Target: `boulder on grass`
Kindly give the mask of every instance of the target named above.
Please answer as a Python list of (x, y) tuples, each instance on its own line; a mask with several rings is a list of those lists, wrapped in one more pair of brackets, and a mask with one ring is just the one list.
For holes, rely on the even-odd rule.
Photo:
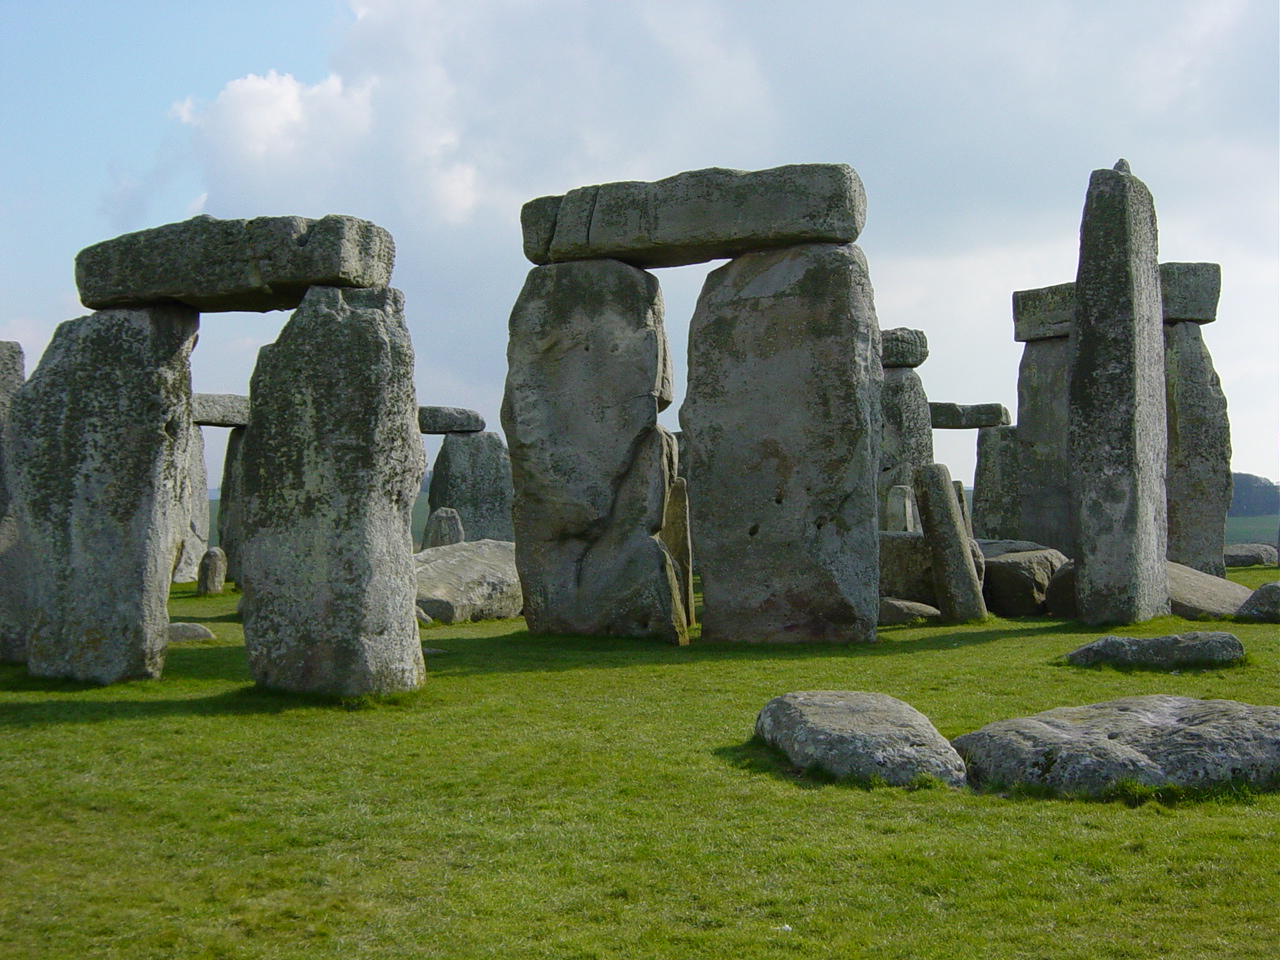
[(904, 702), (880, 693), (848, 691), (809, 691), (785, 694), (768, 702), (758, 715), (754, 732), (769, 744), (782, 751), (795, 766), (803, 770), (818, 769), (834, 777), (866, 782), (879, 779), (890, 785), (903, 786), (926, 774), (957, 788), (965, 785), (966, 771), (960, 757), (923, 714)]
[[(1250, 596), (1249, 588), (1168, 560), (1168, 592), (1172, 614), (1187, 619), (1222, 619), (1234, 616)], [(1072, 561), (1057, 569), (1046, 591), (1046, 606), (1051, 616), (1067, 619), (1079, 619), (1075, 593), (1075, 567)]]
[(1077, 648), (1066, 655), (1067, 662), (1077, 666), (1089, 666), (1101, 664), (1127, 668), (1141, 668), (1166, 671), (1195, 666), (1219, 666), (1238, 662), (1244, 658), (1245, 650), (1239, 639), (1230, 633), (1218, 631), (1205, 631), (1148, 638), (1139, 638), (1108, 635)]
[(887, 626), (900, 625), (920, 621), (941, 621), (941, 612), (935, 607), (924, 603), (889, 597), (880, 597), (878, 626)]
[(523, 598), (515, 562), (515, 546), (511, 542), (487, 540), (461, 542), (425, 549), (414, 556), (417, 581), (416, 602), (420, 621), (436, 620), (447, 624), (519, 616), (523, 606)]
[(202, 624), (185, 622), (170, 622), (168, 626), (168, 639), (170, 643), (184, 641), (216, 639), (215, 634)]
[(1276, 566), (1278, 562), (1277, 548), (1269, 544), (1261, 543), (1229, 544), (1224, 547), (1224, 561), (1226, 567), (1236, 567), (1262, 565), (1267, 566)]
[(983, 594), (990, 611), (1002, 617), (1033, 616), (1044, 612), (1046, 592), (1054, 573), (1069, 561), (1065, 554), (1051, 548), (1005, 553), (986, 559)]
[(1235, 615), (1237, 619), (1249, 622), (1280, 623), (1280, 582), (1271, 582), (1258, 587), (1241, 606)]

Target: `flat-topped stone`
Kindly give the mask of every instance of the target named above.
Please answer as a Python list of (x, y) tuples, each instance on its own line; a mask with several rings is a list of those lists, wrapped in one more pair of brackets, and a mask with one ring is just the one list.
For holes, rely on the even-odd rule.
[(971, 405), (929, 402), (932, 429), (976, 429), (1011, 424), (1011, 416), (1007, 408), (998, 403), (991, 403)]
[(476, 433), (485, 430), (486, 422), (478, 412), (462, 408), (431, 406), (419, 406), (418, 411), (418, 422), (420, 434)]
[(890, 368), (905, 367), (914, 368), (924, 363), (929, 354), (927, 337), (923, 331), (909, 328), (892, 328), (881, 331), (882, 345), (881, 362), (883, 367)]
[(247, 425), (249, 414), (249, 398), (243, 395), (196, 393), (192, 399), (192, 422), (198, 426), (243, 427)]
[(160, 302), (180, 302), (204, 312), (285, 310), (296, 308), (310, 286), (383, 288), (389, 284), (396, 252), (391, 234), (376, 224), (352, 217), (331, 215), (315, 220), (298, 217), (265, 217), (248, 220), (221, 220), (204, 214), (192, 219), (123, 235), (85, 248), (76, 257), (76, 280), (82, 303), (93, 308), (143, 305)]
[(1197, 631), (1181, 634), (1142, 638), (1108, 635), (1074, 649), (1066, 655), (1067, 662), (1075, 666), (1091, 666), (1101, 664), (1124, 668), (1141, 668), (1166, 671), (1193, 666), (1210, 666), (1236, 663), (1244, 658), (1245, 650), (1239, 639), (1232, 634), (1221, 631)]
[(616, 259), (644, 268), (693, 264), (755, 251), (815, 242), (846, 243), (856, 240), (865, 222), (865, 194), (859, 175), (846, 164), (798, 164), (751, 172), (719, 168), (691, 171), (653, 182), (628, 181), (580, 187), (560, 197), (542, 197), (526, 203), (521, 213), (525, 256), (536, 264), (588, 259)]

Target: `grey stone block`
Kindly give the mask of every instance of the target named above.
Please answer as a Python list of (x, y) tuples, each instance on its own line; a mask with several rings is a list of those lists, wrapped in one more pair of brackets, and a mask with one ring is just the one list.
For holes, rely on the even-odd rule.
[(17, 342), (0, 341), (0, 519), (9, 513), (9, 499), (5, 477), (5, 438), (8, 431), (9, 411), (12, 397), (25, 380), (24, 355), (21, 345)]
[(511, 515), (513, 492), (510, 460), (506, 446), (498, 434), (490, 432), (452, 433), (445, 436), (433, 467), (429, 491), (429, 505), (433, 511), (446, 506), (457, 511), (467, 540), (488, 539), (513, 542), (515, 538)]
[(890, 328), (882, 332), (882, 366), (889, 368), (907, 367), (913, 368), (922, 365), (929, 356), (927, 337), (923, 331), (907, 328)]
[(449, 507), (439, 507), (431, 512), (425, 524), (421, 545), (422, 550), (463, 542), (468, 539), (459, 512)]
[(975, 429), (1006, 425), (1011, 423), (1010, 413), (1001, 403), (992, 403), (969, 405), (929, 402), (932, 429)]
[(227, 561), (225, 552), (219, 547), (209, 547), (200, 561), (197, 579), (197, 596), (215, 596), (224, 592), (226, 579)]
[(1228, 544), (1223, 549), (1224, 562), (1226, 567), (1236, 567), (1260, 565), (1277, 565), (1278, 560), (1277, 549), (1273, 545), (1262, 543), (1250, 544)]
[(898, 529), (890, 525), (889, 506), (890, 491), (897, 486), (910, 486), (917, 468), (934, 462), (933, 439), (929, 403), (920, 378), (914, 369), (906, 367), (884, 368), (881, 392), (881, 427), (879, 469), (877, 484), (882, 529)]
[(1089, 666), (1103, 664), (1124, 668), (1139, 668), (1168, 671), (1194, 666), (1215, 666), (1236, 663), (1244, 658), (1245, 650), (1239, 639), (1232, 634), (1219, 631), (1198, 631), (1183, 634), (1144, 638), (1138, 638), (1109, 635), (1076, 648), (1066, 655), (1067, 662), (1076, 666)]
[(993, 540), (1017, 538), (1020, 531), (1020, 495), (1022, 478), (1020, 466), (1017, 427), (1010, 425), (979, 428), (978, 433), (972, 512), (973, 533), (976, 538)]
[(983, 619), (987, 614), (982, 594), (982, 581), (976, 570), (971, 542), (966, 529), (948, 469), (944, 464), (932, 464), (917, 470), (914, 483), (917, 506), (930, 556), (937, 605), (946, 619), (952, 622), (965, 622)]
[(417, 419), (420, 433), (426, 434), (474, 433), (484, 431), (486, 426), (485, 420), (478, 412), (462, 408), (434, 406), (423, 406), (418, 408)]
[(1055, 548), (1069, 556), (1076, 556), (1076, 537), (1070, 486), (1070, 454), (1068, 446), (1068, 402), (1070, 359), (1070, 340), (1064, 337), (1025, 342), (1019, 369), (1017, 435), (1020, 482), (1018, 537)]
[(192, 399), (192, 421), (200, 426), (210, 426), (234, 428), (247, 426), (249, 414), (249, 398), (243, 395), (196, 393)]
[(523, 598), (515, 560), (515, 545), (509, 542), (482, 539), (440, 545), (415, 554), (416, 602), (420, 617), (448, 624), (517, 617), (521, 613)]
[(1280, 624), (1280, 582), (1271, 582), (1259, 586), (1238, 609), (1236, 616), (1240, 621)]

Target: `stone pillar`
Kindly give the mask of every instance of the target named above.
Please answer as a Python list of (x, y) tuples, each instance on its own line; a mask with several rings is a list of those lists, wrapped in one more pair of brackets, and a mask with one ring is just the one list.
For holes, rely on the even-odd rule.
[(187, 481), (183, 486), (181, 495), (184, 520), (182, 527), (182, 541), (172, 577), (174, 583), (183, 583), (197, 580), (200, 562), (208, 546), (210, 517), (207, 476), (204, 454), (204, 443), (201, 427), (193, 423), (190, 428), (191, 434), (188, 447), (188, 458)]
[(218, 547), (211, 547), (206, 551), (199, 564), (197, 582), (197, 596), (210, 596), (222, 594), (225, 588), (226, 572), (226, 554)]
[(696, 611), (693, 578), (693, 562), (689, 518), (688, 486), (686, 477), (677, 475), (672, 480), (669, 488), (661, 537), (668, 550), (677, 563), (679, 573), (682, 601), (689, 627), (696, 625)]
[(965, 622), (983, 619), (987, 613), (982, 593), (982, 584), (975, 565), (970, 539), (947, 467), (942, 464), (931, 464), (917, 470), (914, 481), (916, 498), (926, 542), (929, 550), (936, 597), (944, 618), (953, 622)]
[(707, 640), (873, 642), (878, 614), (878, 496), (881, 381), (880, 337), (865, 257), (853, 244), (812, 244), (740, 255), (707, 277), (691, 323), (688, 394), (680, 415), (688, 453), (693, 550), (703, 580), (703, 638)]
[(9, 432), (9, 414), (12, 397), (25, 381), (24, 353), (19, 343), (0, 341), (0, 662), (26, 662), (25, 638), (28, 603), (25, 582), (29, 564), (25, 543), (17, 519), (11, 514), (8, 488), (5, 478), (5, 455), (6, 437)]
[(242, 540), (237, 548), (246, 652), (254, 679), (264, 687), (343, 696), (389, 693), (417, 688), (425, 673), (416, 621), (411, 512), (425, 468), (413, 382), (413, 354), (399, 290), (311, 287), (275, 343), (261, 350), (250, 387), (250, 414), (240, 451)]
[(882, 529), (889, 532), (905, 532), (918, 533), (920, 529), (913, 488), (905, 484), (896, 484), (888, 489), (882, 521)]
[(658, 282), (652, 274), (614, 260), (583, 260), (531, 269), (510, 317), (507, 377), (501, 417), (510, 448), (516, 559), (525, 600), (525, 617), (531, 632), (623, 636), (657, 636), (679, 644), (687, 642), (687, 615), (683, 604), (678, 563), (662, 540), (665, 507), (677, 464), (674, 438), (657, 424), (657, 413), (672, 401), (671, 368), (662, 322), (663, 308)]
[(1021, 514), (1018, 428), (1010, 425), (979, 428), (973, 498), (972, 520), (974, 536), (980, 539), (1019, 539)]
[(498, 434), (490, 432), (450, 433), (445, 436), (433, 468), (429, 491), (430, 510), (448, 507), (458, 511), (468, 540), (490, 539), (504, 541), (514, 541), (511, 511), (513, 493), (510, 459), (505, 445)]
[(448, 507), (439, 507), (431, 512), (426, 521), (421, 542), (422, 550), (463, 542), (467, 539), (465, 528), (460, 515), (455, 509)]
[(245, 427), (234, 427), (229, 431), (220, 486), (218, 522), (219, 545), (226, 555), (227, 563), (226, 579), (239, 584), (240, 576), (238, 558), (239, 546), (242, 540), (242, 512), (241, 489), (242, 485), (241, 452), (245, 431)]
[(29, 584), (32, 613), (27, 640), (27, 664), (31, 674), (102, 683), (161, 675), (167, 643), (168, 589), (182, 533), (181, 491), (188, 478), (191, 429), (189, 357), (199, 325), (196, 310), (181, 306), (110, 309), (60, 325), (33, 376), (12, 397), (9, 477), (16, 514), (29, 539), (32, 571)]
[(924, 332), (907, 328), (892, 328), (882, 332), (882, 353), (883, 379), (881, 400), (882, 422), (878, 492), (881, 530), (915, 529), (896, 525), (896, 513), (890, 502), (890, 491), (895, 487), (904, 487), (910, 492), (915, 469), (934, 462), (930, 407), (920, 378), (915, 369), (928, 358), (928, 344)]
[(1084, 206), (1071, 345), (1068, 427), (1074, 512), (1078, 542), (1076, 595), (1080, 618), (1088, 624), (1135, 623), (1169, 612), (1166, 560), (1166, 435), (1161, 293), (1154, 205), (1150, 193), (1121, 160), (1114, 169), (1093, 172)]

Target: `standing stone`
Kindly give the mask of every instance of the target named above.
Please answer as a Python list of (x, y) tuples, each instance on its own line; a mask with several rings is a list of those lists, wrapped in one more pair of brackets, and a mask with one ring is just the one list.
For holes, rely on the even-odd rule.
[(973, 534), (977, 539), (1016, 539), (1020, 533), (1020, 482), (1018, 428), (1010, 425), (979, 428), (978, 433), (972, 512)]
[(946, 619), (955, 622), (982, 620), (987, 614), (982, 592), (982, 585), (976, 569), (970, 541), (947, 467), (942, 464), (933, 464), (917, 470), (914, 483), (917, 503), (931, 560), (937, 604)]
[(200, 560), (197, 581), (197, 596), (214, 596), (223, 593), (225, 588), (227, 561), (225, 552), (220, 547), (210, 547)]
[(421, 545), (421, 550), (463, 542), (468, 539), (459, 512), (449, 507), (439, 507), (430, 514), (425, 525)]
[(662, 297), (655, 276), (611, 259), (547, 265), (531, 270), (510, 317), (508, 368), (501, 418), (510, 446), (516, 557), (525, 600), (525, 617), (531, 632), (623, 636), (657, 636), (676, 643), (687, 643), (687, 617), (681, 597), (679, 566), (661, 538), (669, 487), (676, 474), (675, 440), (657, 424), (657, 413), (672, 401), (671, 369), (664, 329)]
[(687, 478), (678, 475), (672, 479), (669, 489), (661, 537), (671, 555), (676, 561), (680, 579), (681, 596), (688, 624), (692, 628), (696, 623), (696, 614), (694, 590), (692, 548), (690, 534), (688, 492)]
[(891, 532), (902, 532), (917, 533), (920, 529), (918, 514), (915, 503), (913, 487), (903, 484), (898, 484), (889, 488), (886, 499), (885, 511), (882, 518), (882, 529)]
[(899, 526), (891, 515), (890, 492), (894, 487), (904, 486), (910, 491), (915, 470), (934, 461), (930, 407), (920, 377), (914, 370), (928, 357), (927, 340), (923, 332), (906, 328), (894, 328), (883, 332), (882, 364), (884, 368), (881, 399), (882, 415), (881, 445), (878, 490), (881, 528), (889, 530), (915, 529)]
[(413, 383), (413, 353), (403, 315), (403, 295), (394, 289), (364, 290), (312, 287), (273, 345), (261, 349), (251, 384), (250, 420), (242, 444), (242, 539), (238, 551), (245, 643), (252, 675), (259, 684), (295, 691), (350, 696), (412, 690), (421, 683), (424, 668), (416, 621), (411, 512), (425, 467)]
[(181, 491), (181, 505), (184, 521), (181, 526), (181, 544), (172, 577), (173, 583), (186, 583), (197, 579), (201, 559), (208, 547), (210, 520), (207, 475), (205, 463), (203, 435), (200, 427), (192, 422), (188, 447), (187, 481)]
[(510, 459), (502, 439), (496, 432), (475, 433), (446, 435), (434, 464), (429, 491), (429, 504), (432, 511), (448, 506), (458, 512), (468, 540), (489, 539), (514, 542), (514, 530), (511, 519), (511, 506), (513, 494)]
[(689, 452), (692, 537), (703, 586), (703, 635), (704, 640), (874, 642), (878, 613), (878, 502), (881, 380), (880, 337), (865, 256), (856, 245), (814, 244), (743, 255), (708, 275), (690, 326), (689, 387), (680, 417)]
[(1070, 369), (1070, 340), (1067, 336), (1025, 341), (1018, 374), (1017, 457), (1020, 486), (1018, 500), (1019, 523), (1017, 537), (1055, 548), (1068, 556), (1076, 556), (1076, 535), (1070, 485), (1071, 470), (1068, 437), (1068, 392)]
[(182, 488), (189, 482), (190, 404), (190, 356), (198, 326), (197, 312), (179, 305), (105, 311), (60, 324), (37, 369), (12, 400), (9, 476), (17, 518), (29, 537), (32, 571), (28, 585), (32, 607), (27, 644), (27, 668), (34, 675), (104, 683), (161, 675), (166, 648), (168, 587), (183, 531)]
[(29, 609), (25, 582), (29, 564), (24, 537), (17, 519), (11, 515), (8, 488), (5, 478), (5, 450), (11, 400), (25, 379), (24, 356), (20, 343), (0, 341), (0, 662), (25, 662), (25, 635)]
[(973, 530), (968, 501), (965, 495), (965, 491), (962, 480), (953, 480), (953, 486), (963, 526), (968, 538), (973, 540)]
[(25, 380), (24, 354), (20, 344), (16, 342), (0, 341), (0, 518), (9, 514), (9, 497), (7, 483), (5, 477), (5, 438), (8, 432), (9, 414), (12, 398)]
[(1150, 193), (1121, 160), (1114, 169), (1093, 172), (1083, 212), (1071, 356), (1068, 432), (1077, 537), (1077, 605), (1086, 624), (1133, 623), (1167, 613), (1165, 461), (1166, 437), (1162, 313), (1155, 213)]
[(245, 431), (245, 427), (236, 427), (231, 430), (228, 436), (219, 496), (218, 527), (219, 545), (226, 555), (227, 561), (226, 578), (238, 585), (240, 580), (238, 557), (239, 546), (243, 539), (242, 508), (242, 467), (241, 452)]

